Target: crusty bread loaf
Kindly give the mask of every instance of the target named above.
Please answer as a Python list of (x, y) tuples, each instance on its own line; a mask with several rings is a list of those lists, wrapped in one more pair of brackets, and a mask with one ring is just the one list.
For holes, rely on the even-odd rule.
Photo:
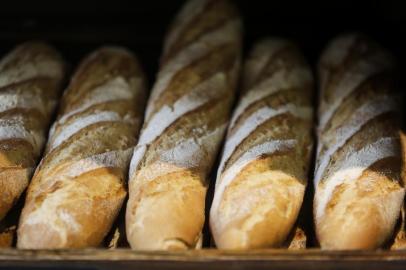
[(63, 97), (58, 118), (51, 129), (45, 155), (36, 171), (28, 190), (25, 204), (20, 220), (17, 244), (18, 248), (42, 249), (90, 247), (99, 245), (110, 229), (121, 207), (126, 194), (126, 177), (131, 156), (141, 124), (144, 105), (144, 75), (135, 57), (125, 49), (116, 47), (107, 47), (97, 50), (83, 61), (74, 75)]
[(403, 205), (397, 227), (397, 231), (396, 229), (394, 234), (393, 241), (390, 242), (389, 249), (394, 250), (405, 250), (406, 248), (406, 234), (405, 205)]
[(12, 247), (15, 235), (16, 228), (15, 224), (14, 226), (3, 228), (0, 227), (0, 249), (3, 248), (8, 248)]
[(296, 226), (292, 229), (290, 238), (289, 236), (286, 242), (282, 247), (284, 247), (288, 249), (289, 250), (301, 250), (306, 249), (307, 245), (307, 240), (308, 242), (307, 236), (305, 232), (302, 227), (298, 226)]
[[(400, 132), (401, 145), (402, 149), (402, 170), (401, 174), (402, 174), (403, 183), (406, 184), (406, 131), (404, 130)], [(405, 121), (405, 119), (402, 120)]]
[(0, 221), (5, 216), (13, 205), (18, 199), (27, 186), (37, 163), (38, 163), (52, 115), (61, 90), (64, 74), (64, 64), (60, 55), (51, 47), (41, 42), (27, 42), (17, 47), (2, 59), (0, 63), (0, 191)]
[(362, 35), (348, 34), (337, 38), (330, 43), (322, 56), (319, 64), (320, 86), (320, 99), (318, 137), (319, 141), (314, 182), (315, 187), (314, 214), (317, 235), (322, 249), (372, 249), (380, 247), (392, 234), (401, 209), (405, 192), (400, 177), (400, 158), (398, 109), (395, 78), (395, 65), (392, 56), (378, 45)]
[[(394, 240), (391, 246), (390, 245), (390, 249), (395, 250), (405, 250), (406, 248), (406, 204), (404, 203), (402, 208), (401, 211), (400, 219), (398, 229), (394, 238)], [(403, 182), (405, 185), (406, 181), (406, 134), (403, 130), (400, 134), (402, 150), (402, 176)]]
[(130, 168), (129, 197), (126, 215), (126, 228), (128, 241), (133, 249), (179, 249), (198, 248), (201, 243), (201, 233), (205, 217), (205, 198), (207, 186), (207, 178), (223, 137), (232, 103), (240, 65), (241, 35), (241, 23), (237, 12), (230, 2), (225, 0), (194, 0), (187, 3), (176, 19), (166, 40), (161, 66), (147, 108), (145, 121), (139, 142), (135, 149)]
[(313, 118), (312, 110), (313, 78), (309, 67), (296, 47), (289, 42), (279, 39), (268, 39), (256, 44), (246, 62), (244, 72), (244, 91), (232, 117), (222, 157), (218, 171), (215, 192), (210, 213), (210, 223), (215, 242), (218, 248), (227, 249), (241, 249), (275, 247), (281, 246), (285, 242), (295, 223), (302, 204), (309, 169), (312, 145), (312, 128)]

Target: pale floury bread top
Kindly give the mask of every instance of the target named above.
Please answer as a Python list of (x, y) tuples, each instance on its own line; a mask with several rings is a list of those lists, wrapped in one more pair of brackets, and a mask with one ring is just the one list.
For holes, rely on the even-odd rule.
[(129, 190), (130, 194), (127, 210), (126, 222), (127, 236), (132, 248), (139, 249), (182, 249), (199, 247), (201, 243), (201, 234), (205, 217), (205, 197), (207, 186), (207, 178), (220, 146), (228, 120), (239, 73), (241, 42), (241, 22), (237, 11), (230, 1), (189, 0), (175, 19), (167, 35), (161, 60), (161, 66), (148, 103), (142, 132), (131, 162)]
[(109, 231), (120, 209), (126, 195), (126, 182), (129, 163), (141, 124), (144, 106), (145, 88), (144, 75), (135, 56), (126, 49), (118, 47), (102, 47), (86, 57), (79, 66), (62, 98), (58, 116), (51, 129), (44, 157), (38, 167), (28, 190), (26, 200), (19, 223), (17, 244), (18, 248), (44, 249), (96, 247), (101, 243)]
[(44, 43), (36, 41), (22, 43), (5, 56), (0, 62), (0, 191), (0, 221), (4, 217), (20, 196), (28, 184), (43, 148), (50, 119), (53, 113), (60, 95), (62, 84), (65, 74), (64, 62), (59, 54), (55, 49)]
[(322, 248), (331, 249), (370, 249), (379, 247), (391, 236), (395, 224), (399, 215), (404, 196), (403, 184), (400, 178), (400, 167), (401, 161), (399, 139), (398, 103), (399, 97), (396, 92), (395, 65), (393, 58), (386, 50), (362, 35), (350, 34), (338, 37), (332, 41), (322, 55), (319, 65), (320, 87), (320, 97), (317, 158), (314, 179), (315, 191), (314, 212), (317, 235)]
[(312, 111), (313, 78), (310, 68), (296, 46), (286, 40), (271, 38), (256, 43), (245, 62), (242, 94), (231, 119), (225, 144), (217, 174), (216, 187), (210, 213), (210, 223), (216, 246), (225, 249), (241, 249), (277, 247), (282, 245), (295, 224), (302, 202), (306, 185), (312, 147), (312, 131), (313, 115)]

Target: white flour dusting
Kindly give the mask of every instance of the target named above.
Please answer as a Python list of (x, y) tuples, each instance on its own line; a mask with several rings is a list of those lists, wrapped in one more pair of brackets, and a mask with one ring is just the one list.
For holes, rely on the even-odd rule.
[[(108, 81), (104, 84), (92, 90), (91, 95), (87, 99), (87, 101), (74, 110), (70, 111), (62, 116), (58, 121), (59, 123), (63, 123), (70, 117), (75, 114), (82, 112), (91, 107), (97, 104), (119, 100), (126, 100), (134, 98), (135, 92), (131, 88), (127, 81), (123, 77), (119, 76)], [(136, 79), (137, 91), (140, 87), (142, 82), (142, 78), (133, 78)]]
[(204, 157), (204, 147), (197, 142), (195, 138), (192, 137), (178, 143), (174, 147), (163, 152), (160, 156), (160, 160), (164, 162), (171, 163), (177, 166), (180, 166), (186, 168), (191, 168), (198, 167)]
[(324, 214), (325, 209), (336, 187), (343, 183), (348, 183), (353, 181), (360, 177), (364, 171), (367, 168), (376, 162), (384, 158), (397, 156), (399, 147), (399, 138), (386, 137), (379, 139), (375, 142), (364, 147), (357, 152), (349, 151), (347, 157), (345, 157), (343, 162), (338, 170), (325, 180), (325, 187), (322, 189), (316, 185), (316, 196), (318, 199), (318, 203), (316, 207), (316, 217), (317, 219), (321, 218)]
[(62, 171), (58, 171), (58, 177), (65, 177), (74, 178), (94, 170), (102, 168), (116, 168), (125, 169), (128, 164), (129, 159), (134, 148), (129, 148), (129, 149), (118, 151), (112, 151), (106, 152), (81, 159), (68, 164)]
[[(77, 194), (80, 193), (80, 186), (77, 185), (75, 181), (68, 181), (65, 179), (63, 188), (60, 189), (47, 196), (41, 205), (27, 215), (25, 220), (24, 225), (32, 225), (44, 223), (44, 221), (59, 234), (66, 242), (67, 233), (72, 230), (80, 230), (81, 222), (68, 212), (61, 210), (60, 204), (69, 202), (73, 199), (77, 199)], [(48, 176), (52, 179), (46, 182), (48, 186), (60, 179), (77, 177), (85, 173), (101, 168), (116, 168), (125, 169), (127, 165), (133, 149), (129, 147), (129, 149), (118, 151), (111, 151), (92, 156), (67, 164), (62, 170), (58, 170), (57, 178), (53, 175)]]
[(234, 20), (229, 22), (222, 27), (214, 31), (210, 32), (197, 41), (181, 51), (177, 56), (170, 60), (159, 72), (157, 81), (154, 86), (150, 96), (146, 113), (146, 119), (148, 121), (154, 108), (153, 104), (155, 101), (167, 87), (175, 74), (196, 60), (208, 53), (210, 49), (212, 49), (222, 44), (225, 44), (233, 41), (238, 37), (237, 30), (238, 29), (237, 25), (240, 21)]
[(166, 105), (161, 108), (161, 110), (154, 114), (148, 123), (146, 127), (142, 132), (139, 140), (139, 144), (147, 144), (153, 141), (169, 126), (179, 118), (185, 114), (196, 109), (201, 106), (202, 106), (211, 100), (222, 95), (226, 88), (226, 78), (224, 73), (217, 73), (210, 78), (204, 81), (174, 103), (173, 107), (171, 107)]
[(68, 191), (73, 190), (74, 182), (70, 182), (72, 183), (67, 183), (69, 187), (65, 186), (63, 190), (60, 189), (49, 195), (46, 198), (39, 207), (28, 213), (24, 220), (22, 227), (27, 226), (41, 224), (45, 223), (58, 233), (63, 243), (67, 243), (67, 234), (68, 228), (72, 229), (79, 226), (78, 222), (72, 217), (66, 217), (67, 213), (62, 215), (62, 219), (63, 223), (58, 221), (60, 216), (61, 211), (58, 209), (62, 201), (63, 202), (69, 202), (72, 198), (72, 194)]
[(80, 231), (81, 227), (81, 226), (72, 215), (68, 212), (64, 210), (62, 210), (56, 213), (59, 217), (60, 220), (66, 224), (69, 224), (71, 228), (75, 231)]
[(165, 151), (160, 154), (160, 160), (185, 168), (197, 168), (201, 166), (203, 162), (207, 162), (208, 159), (215, 154), (216, 145), (220, 138), (224, 133), (225, 125), (222, 126), (200, 137), (192, 137), (187, 139), (180, 142), (174, 147)]
[(173, 44), (179, 37), (179, 36), (192, 20), (202, 12), (208, 1), (206, 0), (202, 1), (202, 0), (188, 1), (185, 5), (180, 11), (175, 20), (176, 26), (171, 29), (171, 31), (166, 38), (164, 46), (164, 56)]
[(147, 147), (146, 145), (138, 145), (134, 148), (134, 152), (132, 157), (131, 160), (129, 171), (129, 181), (131, 181), (133, 177), (134, 174), (138, 168), (139, 164), (146, 153)]
[(116, 112), (112, 111), (102, 111), (95, 114), (88, 115), (83, 117), (79, 117), (71, 123), (66, 125), (67, 126), (62, 127), (60, 133), (55, 136), (50, 140), (49, 147), (49, 151), (50, 151), (58, 146), (70, 137), (86, 127), (96, 123), (108, 121), (110, 122), (117, 121), (123, 121), (122, 117)]
[(334, 134), (335, 143), (328, 148), (324, 153), (320, 153), (323, 142), (321, 141), (319, 142), (318, 153), (318, 163), (316, 167), (314, 180), (314, 184), (316, 187), (320, 180), (331, 159), (331, 156), (346, 143), (346, 141), (352, 137), (356, 133), (368, 122), (374, 118), (382, 114), (386, 113), (397, 109), (397, 103), (394, 97), (384, 96), (380, 96), (367, 102), (353, 112), (351, 118), (346, 121), (343, 126), (337, 129)]
[(187, 113), (194, 110), (215, 98), (222, 95), (226, 88), (225, 86), (226, 80), (224, 73), (217, 73), (209, 79), (204, 81), (174, 103), (173, 107), (163, 106), (160, 111), (154, 114), (147, 123), (145, 128), (142, 131), (136, 148), (135, 149), (131, 162), (129, 175), (131, 179), (146, 151), (146, 146), (155, 140), (165, 129), (182, 116)]
[(45, 114), (46, 107), (41, 97), (32, 93), (28, 91), (21, 93), (0, 92), (0, 113), (13, 109), (19, 108), (24, 109), (38, 109), (41, 113)]
[[(2, 66), (0, 63), (0, 88), (14, 83), (22, 82), (26, 80), (32, 79), (36, 77), (42, 77), (61, 78), (63, 73), (61, 64), (56, 61), (49, 59), (39, 59), (33, 62), (26, 62), (19, 66), (16, 66), (10, 69), (2, 70)], [(3, 65), (7, 63), (2, 63)]]
[(36, 131), (30, 131), (25, 128), (23, 122), (15, 120), (6, 120), (0, 119), (0, 140), (15, 139), (21, 139), (25, 140), (31, 144), (35, 152), (38, 153), (42, 147), (44, 140), (42, 136)]
[[(217, 149), (219, 142), (225, 131), (227, 125), (223, 124), (212, 131), (201, 136), (199, 135), (191, 135), (195, 137), (184, 139), (178, 143), (172, 148), (159, 152), (159, 160), (148, 166), (148, 170), (142, 170), (136, 175), (147, 180), (151, 180), (163, 175), (175, 172), (180, 170), (194, 168), (201, 168), (202, 162), (207, 163), (210, 158), (214, 155)], [(144, 155), (145, 149), (146, 148), (135, 151), (133, 158), (135, 164), (138, 164)], [(133, 164), (129, 174), (134, 171), (134, 164)]]
[(331, 103), (322, 102), (321, 106), (322, 112), (318, 129), (323, 130), (330, 119), (346, 97), (350, 95), (360, 84), (368, 78), (376, 74), (392, 67), (393, 67), (393, 63), (389, 61), (387, 55), (383, 53), (377, 53), (369, 58), (364, 58), (348, 69), (343, 77), (335, 87), (333, 91), (334, 95), (333, 100), (335, 100)]
[(246, 93), (242, 98), (240, 102), (234, 112), (230, 124), (230, 128), (234, 127), (235, 122), (242, 113), (252, 104), (264, 98), (269, 95), (274, 94), (280, 91), (302, 86), (307, 83), (312, 81), (312, 75), (308, 68), (295, 68), (290, 70), (283, 69), (276, 72), (270, 77), (259, 84), (255, 86)]
[(297, 117), (304, 118), (304, 119), (311, 118), (312, 114), (312, 109), (309, 107), (299, 107), (293, 104), (289, 103), (280, 107), (276, 109), (271, 108), (267, 106), (259, 109), (249, 116), (233, 135), (227, 138), (224, 148), (224, 150), (221, 161), (219, 167), (217, 178), (219, 178), (219, 176), (222, 172), (226, 163), (240, 143), (246, 138), (262, 124), (274, 117), (282, 114), (289, 113)]
[(284, 149), (291, 149), (295, 147), (298, 141), (292, 139), (290, 140), (277, 140), (269, 141), (259, 145), (253, 147), (247, 151), (239, 158), (226, 170), (221, 174), (220, 169), (217, 177), (216, 184), (215, 192), (210, 213), (212, 216), (217, 215), (218, 208), (220, 204), (223, 194), (225, 190), (237, 176), (241, 171), (245, 167), (250, 163), (259, 158), (265, 154), (271, 154)]
[(244, 73), (244, 82), (248, 82), (250, 84), (258, 80), (258, 75), (262, 72), (269, 60), (273, 55), (287, 45), (286, 41), (279, 39), (267, 39), (259, 43), (254, 47), (252, 52), (248, 60), (245, 64)]

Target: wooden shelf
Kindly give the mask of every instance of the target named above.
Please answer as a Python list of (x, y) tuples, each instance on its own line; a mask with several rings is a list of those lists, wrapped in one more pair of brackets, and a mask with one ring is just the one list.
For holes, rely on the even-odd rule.
[(322, 251), (318, 249), (291, 251), (274, 249), (270, 250), (240, 251), (222, 251), (211, 249), (171, 252), (143, 251), (133, 251), (129, 249), (106, 250), (96, 249), (53, 251), (36, 251), (7, 249), (0, 251), (0, 268), (31, 269), (41, 269), (48, 267), (47, 269), (128, 269), (146, 270), (163, 269), (207, 269), (216, 269), (220, 270), (235, 269), (299, 269), (303, 270), (310, 269), (362, 269), (378, 270), (406, 269), (406, 251)]

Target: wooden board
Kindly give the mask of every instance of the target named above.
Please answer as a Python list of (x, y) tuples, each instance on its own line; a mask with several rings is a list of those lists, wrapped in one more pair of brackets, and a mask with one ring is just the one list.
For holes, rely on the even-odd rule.
[(360, 269), (378, 270), (406, 269), (406, 251), (348, 251), (344, 252), (330, 251), (322, 251), (315, 249), (295, 251), (277, 250), (267, 250), (232, 252), (220, 251), (212, 249), (176, 252), (137, 252), (126, 249), (109, 250), (93, 249), (70, 251), (23, 251), (12, 249), (0, 250), (0, 269), (77, 269), (81, 270), (108, 269), (135, 269), (139, 270), (172, 269), (220, 270), (235, 269), (299, 269), (303, 270), (310, 269), (332, 269), (336, 270), (343, 269)]

